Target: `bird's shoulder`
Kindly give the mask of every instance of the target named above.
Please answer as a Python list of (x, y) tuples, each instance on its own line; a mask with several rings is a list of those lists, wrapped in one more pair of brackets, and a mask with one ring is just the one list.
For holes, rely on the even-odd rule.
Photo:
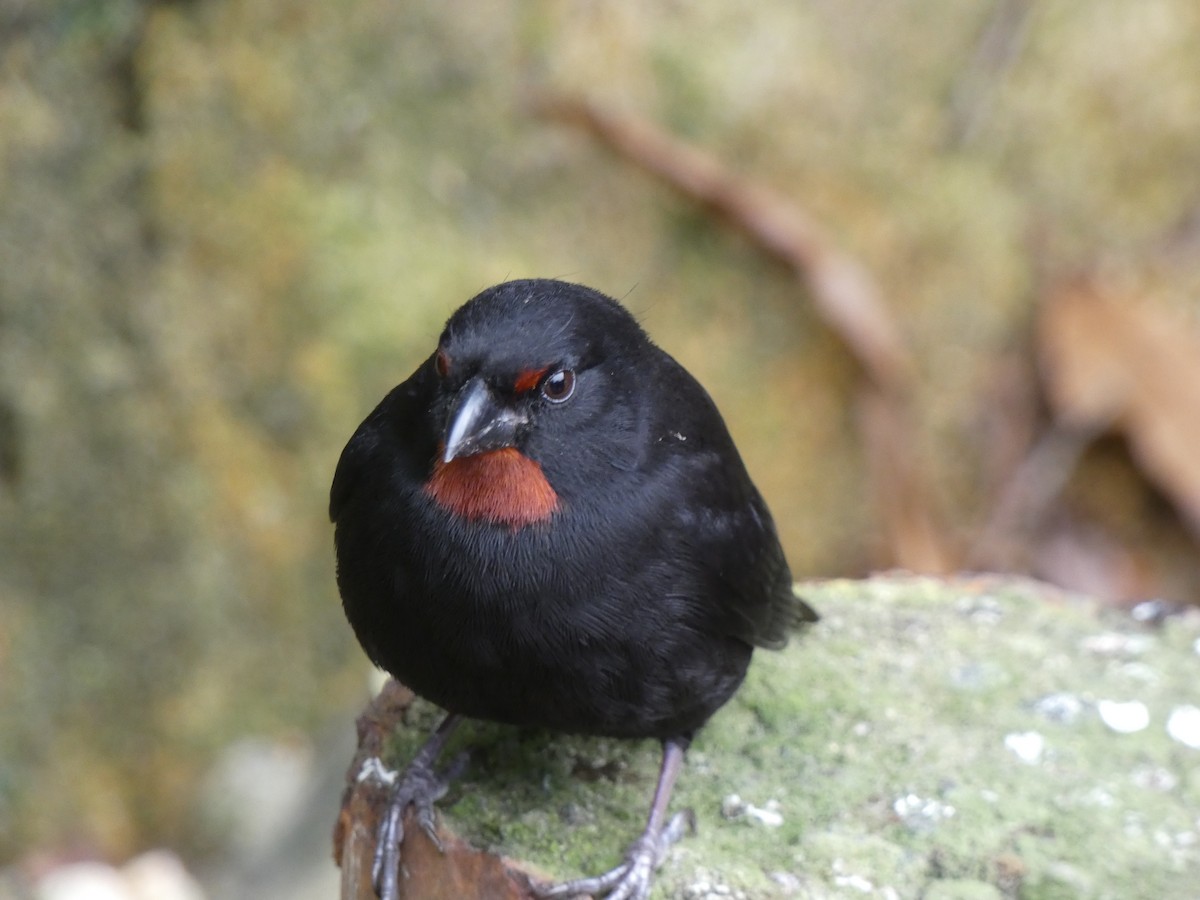
[(377, 493), (386, 486), (414, 490), (424, 480), (436, 447), (436, 437), (428, 422), (431, 358), (422, 363), (410, 377), (390, 391), (356, 429), (340, 454), (330, 491), (329, 514), (331, 521), (338, 523), (353, 498)]

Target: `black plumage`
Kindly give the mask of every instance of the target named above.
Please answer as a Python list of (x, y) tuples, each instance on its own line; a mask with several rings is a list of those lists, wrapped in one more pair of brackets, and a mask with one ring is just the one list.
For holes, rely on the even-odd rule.
[[(771, 518), (708, 394), (678, 363), (658, 347), (616, 301), (586, 287), (546, 279), (503, 283), (476, 296), (450, 318), (435, 351), (367, 417), (342, 452), (331, 493), (340, 589), (346, 614), (370, 659), (418, 693), (455, 715), (576, 733), (659, 739), (679, 750), (741, 684), (754, 647), (781, 648), (794, 624), (817, 616), (792, 594), (791, 576)], [(577, 886), (614, 890), (613, 896), (643, 897), (649, 883), (631, 862), (611, 886), (580, 882)]]

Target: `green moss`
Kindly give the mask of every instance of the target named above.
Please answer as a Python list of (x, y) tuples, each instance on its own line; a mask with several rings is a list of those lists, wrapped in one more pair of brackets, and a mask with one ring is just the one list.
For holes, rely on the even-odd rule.
[[(703, 882), (760, 897), (783, 896), (781, 881), (802, 885), (814, 896), (853, 896), (890, 889), (903, 898), (1184, 896), (1200, 874), (1196, 752), (1173, 742), (1163, 730), (1167, 713), (1187, 696), (1192, 643), (1200, 627), (1194, 619), (1170, 623), (1162, 632), (1145, 631), (1128, 620), (1105, 621), (1089, 606), (1066, 600), (1028, 582), (895, 578), (807, 585), (804, 593), (825, 616), (820, 624), (780, 653), (759, 652), (742, 690), (697, 738), (678, 786), (672, 809), (693, 809), (698, 830), (676, 845), (660, 876), (656, 898), (694, 896)], [(473, 842), (564, 877), (608, 869), (642, 827), (659, 765), (655, 743), (564, 737), (482, 724), (464, 729), (447, 755), (472, 747), (472, 766), (444, 803), (445, 819)], [(1139, 699), (1151, 709), (1152, 726), (1137, 734), (1117, 734), (1100, 721), (1094, 703), (1103, 698)], [(436, 720), (436, 711), (421, 706), (395, 746), (397, 758), (409, 756)], [(784, 820), (774, 828), (745, 815), (726, 819), (721, 804), (732, 793), (759, 809), (772, 806)], [(1076, 718), (1060, 723), (1037, 711), (1036, 700), (1061, 691), (1081, 701)], [(1045, 742), (1041, 759), (1027, 764), (1005, 746), (1006, 734), (1037, 731)], [(1142, 643), (1135, 660), (1112, 655), (1095, 639), (1105, 633)]]
[[(860, 372), (786, 268), (590, 138), (525, 114), (526, 88), (572, 91), (666, 125), (752, 179), (795, 201), (874, 275), (920, 366), (911, 420), (951, 545), (987, 518), (1000, 461), (984, 410), (1018, 409), (994, 393), (1026, 344), (1045, 274), (1088, 270), (1099, 257), (1121, 284), (1194, 318), (1200, 268), (1185, 239), (1200, 183), (1200, 18), (1195, 0), (1037, 5), (1014, 56), (996, 71), (979, 52), (991, 4), (761, 3), (752, 17), (724, 4), (479, 4), (465, 17), (459, 4), (45, 0), (0, 4), (0, 323), (0, 807), (0, 859), (76, 842), (119, 859), (147, 845), (197, 850), (194, 788), (220, 748), (243, 733), (284, 735), (353, 712), (365, 664), (337, 605), (324, 503), (336, 455), (365, 412), (428, 353), (448, 312), (481, 287), (507, 277), (558, 274), (622, 296), (657, 339), (710, 387), (774, 513), (795, 572), (857, 571), (886, 553), (856, 414)], [(1077, 634), (1013, 600), (1012, 617), (1031, 616), (1019, 666), (991, 659), (992, 632), (949, 617), (950, 637), (900, 625), (888, 604), (938, 593), (910, 582), (879, 601), (883, 622), (859, 622), (852, 596), (824, 601), (841, 616), (801, 650), (759, 658), (745, 692), (698, 742), (681, 793), (736, 846), (751, 826), (720, 820), (712, 795), (770, 796), (788, 771), (783, 828), (756, 833), (769, 845), (841, 816), (847, 799), (936, 783), (935, 766), (989, 766), (995, 728), (1019, 728), (1028, 711), (1007, 701), (1057, 683), (1061, 666), (1080, 665), (1078, 685), (1112, 674), (1114, 692), (1142, 690), (1121, 663), (1060, 650)], [(1178, 597), (1195, 595), (1194, 544), (1135, 477), (1121, 464), (1083, 472), (1067, 497), (1128, 547), (1141, 572), (1163, 572)], [(1046, 729), (1061, 770), (1104, 762), (1105, 746), (1078, 747)], [(628, 801), (640, 809), (656, 763), (653, 746), (630, 767)], [(902, 689), (938, 704), (940, 720), (911, 723)], [(955, 655), (951, 677), (928, 668), (943, 641)], [(1192, 690), (1182, 674), (1160, 674), (1161, 697)], [(963, 110), (975, 115), (973, 136), (951, 140)], [(607, 862), (627, 838), (614, 833), (595, 853)], [(890, 657), (875, 660), (871, 646), (888, 627)], [(1107, 790), (1126, 803), (1129, 785), (1111, 778)], [(1119, 472), (1130, 486), (1102, 504)]]
[(1004, 896), (994, 885), (984, 882), (973, 880), (957, 879), (953, 880), (943, 880), (930, 885), (922, 895), (923, 900), (1000, 900)]

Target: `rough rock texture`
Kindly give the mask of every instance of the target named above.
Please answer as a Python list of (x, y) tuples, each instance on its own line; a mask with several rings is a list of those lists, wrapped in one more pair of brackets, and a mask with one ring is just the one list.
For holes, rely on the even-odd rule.
[[(1200, 614), (1194, 611), (1150, 625), (1036, 583), (981, 576), (950, 581), (889, 575), (863, 582), (835, 581), (800, 585), (800, 590), (825, 616), (818, 626), (781, 653), (758, 653), (743, 691), (700, 733), (676, 792), (674, 809), (693, 808), (699, 828), (674, 848), (658, 877), (655, 898), (887, 897), (964, 898), (1192, 897), (1200, 880), (1200, 687)], [(658, 748), (651, 743), (569, 738), (479, 724), (463, 729), (458, 748), (472, 747), (472, 766), (443, 802), (442, 827), (471, 845), (562, 878), (609, 868), (642, 825), (655, 778)], [(439, 713), (418, 701), (407, 708), (388, 755), (400, 761), (411, 754)], [(413, 850), (408, 857), (415, 885), (425, 866), (481, 865), (465, 847), (451, 847), (443, 858)]]

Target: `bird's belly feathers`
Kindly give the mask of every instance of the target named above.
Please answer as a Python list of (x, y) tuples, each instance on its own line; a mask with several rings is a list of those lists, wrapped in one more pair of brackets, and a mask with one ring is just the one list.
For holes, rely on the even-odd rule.
[[(743, 679), (751, 648), (734, 641), (693, 643), (681, 651), (678, 642), (664, 635), (607, 642), (599, 648), (571, 641), (543, 650), (494, 640), (505, 633), (473, 631), (441, 646), (439, 641), (427, 641), (397, 662), (395, 674), (418, 693), (450, 711), (473, 717), (520, 725), (613, 736), (645, 736), (664, 737), (695, 731), (730, 697)], [(669, 662), (658, 651), (672, 646)]]
[[(576, 565), (555, 565), (544, 556), (534, 562), (523, 551), (498, 564), (495, 547), (487, 547), (480, 560), (468, 553), (444, 559), (397, 600), (397, 635), (377, 661), (416, 692), (452, 712), (514, 724), (616, 736), (667, 736), (695, 730), (732, 695), (744, 676), (752, 648), (739, 640), (703, 631), (689, 618), (690, 604), (670, 591), (662, 566), (646, 566), (635, 572), (616, 563), (582, 570)], [(503, 537), (514, 547), (528, 548), (509, 533)]]

